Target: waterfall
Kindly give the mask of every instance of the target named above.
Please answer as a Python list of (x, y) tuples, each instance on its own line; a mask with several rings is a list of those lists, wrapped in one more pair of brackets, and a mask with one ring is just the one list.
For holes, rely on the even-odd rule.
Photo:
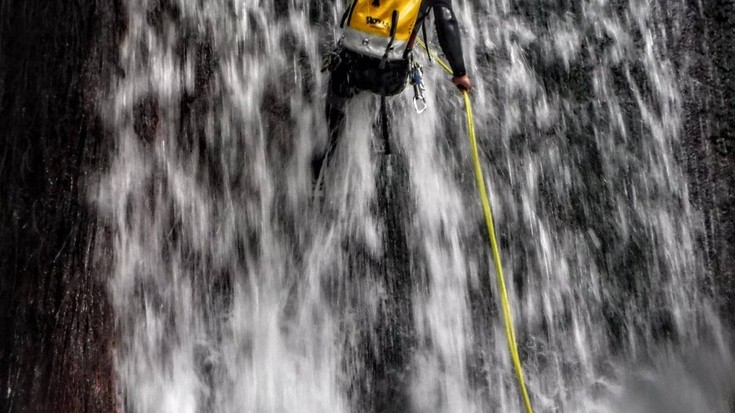
[[(110, 232), (110, 246), (96, 252), (113, 263), (108, 285), (118, 334), (114, 359), (122, 410), (132, 412), (339, 412), (366, 411), (475, 412), (522, 410), (498, 308), (498, 294), (474, 182), (460, 96), (437, 65), (416, 53), (426, 72), (428, 111), (414, 114), (409, 90), (388, 100), (388, 124), (379, 116), (379, 97), (364, 93), (349, 102), (345, 131), (328, 170), (324, 200), (312, 201), (309, 167), (312, 151), (326, 143), (327, 130), (323, 112), (328, 74), (322, 73), (322, 56), (334, 46), (342, 1), (124, 0), (127, 27), (120, 49), (120, 68), (99, 111), (114, 138), (109, 163), (91, 200)], [(672, 56), (681, 3), (649, 0), (460, 0), (453, 2), (461, 25), (484, 168), (499, 236), (523, 364), (536, 412), (728, 412), (732, 407), (733, 360), (716, 311), (701, 244), (703, 218), (691, 205), (681, 159), (682, 85), (690, 81)], [(432, 19), (428, 20), (429, 43), (438, 50)]]

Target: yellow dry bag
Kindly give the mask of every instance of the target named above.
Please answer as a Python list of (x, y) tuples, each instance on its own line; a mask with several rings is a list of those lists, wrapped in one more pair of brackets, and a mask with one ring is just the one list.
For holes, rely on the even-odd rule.
[(355, 52), (387, 60), (397, 60), (406, 58), (406, 49), (410, 50), (415, 36), (416, 26), (422, 7), (422, 0), (354, 0), (341, 20), (344, 31), (341, 41), (344, 47)]

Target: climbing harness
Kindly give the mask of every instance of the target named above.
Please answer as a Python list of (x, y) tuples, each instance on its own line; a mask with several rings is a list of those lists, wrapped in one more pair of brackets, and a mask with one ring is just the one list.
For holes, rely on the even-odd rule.
[[(495, 233), (494, 221), (490, 204), (485, 185), (476, 138), (470, 97), (468, 91), (463, 91), (468, 131), (475, 175), (478, 191), (487, 228), (493, 259), (495, 265), (500, 296), (506, 336), (511, 357), (515, 370), (526, 412), (533, 413), (531, 402), (526, 386), (516, 340), (509, 300), (506, 287), (498, 245)], [(434, 54), (435, 60), (451, 75), (453, 74), (451, 69), (444, 61)], [(431, 56), (433, 54), (424, 42), (418, 39), (419, 43)]]
[(409, 77), (409, 83), (413, 86), (414, 92), (413, 104), (417, 113), (423, 113), (428, 107), (424, 93), (426, 89), (423, 79), (423, 69), (418, 62), (412, 61)]

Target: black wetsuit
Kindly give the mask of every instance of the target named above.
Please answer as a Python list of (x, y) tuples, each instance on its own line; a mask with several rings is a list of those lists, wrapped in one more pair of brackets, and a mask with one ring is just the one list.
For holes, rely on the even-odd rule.
[[(344, 126), (344, 113), (346, 101), (362, 91), (370, 91), (382, 96), (391, 96), (400, 93), (406, 87), (409, 68), (408, 60), (392, 60), (383, 62), (378, 58), (367, 56), (342, 48), (337, 54), (330, 68), (331, 72), (328, 89), (326, 112), (329, 128), (329, 146), (316, 154), (312, 162), (312, 171), (314, 178), (318, 176), (325, 160), (333, 150)], [(433, 9), (439, 42), (447, 61), (456, 77), (466, 75), (458, 22), (454, 13), (451, 0), (425, 0), (421, 7), (420, 16), (425, 16)], [(420, 27), (423, 21), (418, 21), (416, 27)]]

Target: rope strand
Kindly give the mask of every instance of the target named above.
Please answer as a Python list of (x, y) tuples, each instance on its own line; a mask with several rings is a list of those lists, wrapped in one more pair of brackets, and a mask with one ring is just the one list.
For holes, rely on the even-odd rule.
[[(533, 413), (532, 405), (525, 381), (517, 345), (510, 306), (501, 260), (498, 243), (496, 237), (493, 215), (486, 189), (476, 138), (470, 97), (468, 91), (463, 91), (468, 133), (472, 156), (474, 170), (478, 192), (482, 206), (483, 213), (486, 223), (493, 260), (496, 269), (498, 288), (500, 292), (501, 304), (506, 336), (510, 354), (515, 370), (526, 412)], [(451, 68), (441, 59), (434, 54), (435, 59), (449, 74), (453, 75)], [(421, 39), (418, 39), (419, 43), (431, 57), (432, 53)]]

